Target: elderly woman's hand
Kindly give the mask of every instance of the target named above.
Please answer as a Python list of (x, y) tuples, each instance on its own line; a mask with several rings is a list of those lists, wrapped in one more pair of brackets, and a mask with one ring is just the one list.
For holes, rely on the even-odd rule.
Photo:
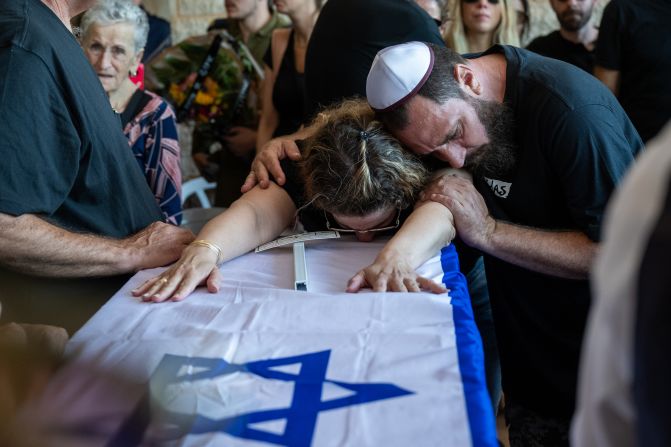
[(363, 288), (370, 287), (376, 292), (383, 292), (387, 291), (400, 292), (419, 292), (423, 290), (438, 294), (447, 292), (447, 290), (443, 285), (421, 276), (412, 268), (404, 258), (398, 254), (389, 256), (385, 255), (381, 253), (373, 263), (360, 271), (349, 280), (346, 291), (351, 293), (358, 292)]
[(180, 259), (160, 275), (146, 281), (139, 287), (132, 291), (133, 296), (140, 297), (146, 302), (181, 301), (194, 291), (197, 286), (206, 284), (208, 292), (213, 293), (218, 292), (221, 275), (217, 266), (217, 254), (207, 247), (196, 245), (189, 245), (184, 251)]

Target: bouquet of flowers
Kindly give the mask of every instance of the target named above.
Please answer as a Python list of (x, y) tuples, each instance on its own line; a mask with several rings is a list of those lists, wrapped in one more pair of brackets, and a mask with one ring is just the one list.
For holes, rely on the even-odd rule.
[[(147, 72), (147, 86), (164, 97), (174, 106), (179, 120), (189, 119), (195, 121), (196, 126), (215, 135), (220, 135), (233, 125), (239, 125), (255, 127), (257, 122), (258, 98), (255, 86), (259, 81), (260, 73), (258, 67), (243, 43), (235, 39), (223, 30), (205, 35), (191, 37), (172, 47), (165, 50), (150, 63)], [(218, 33), (223, 36), (218, 50), (212, 49)]]

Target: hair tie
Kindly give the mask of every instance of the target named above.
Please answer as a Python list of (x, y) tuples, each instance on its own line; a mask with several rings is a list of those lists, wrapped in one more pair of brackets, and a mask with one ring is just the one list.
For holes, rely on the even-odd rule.
[(368, 138), (369, 140), (370, 134), (366, 131), (360, 131), (360, 139), (361, 137), (362, 141), (367, 142)]

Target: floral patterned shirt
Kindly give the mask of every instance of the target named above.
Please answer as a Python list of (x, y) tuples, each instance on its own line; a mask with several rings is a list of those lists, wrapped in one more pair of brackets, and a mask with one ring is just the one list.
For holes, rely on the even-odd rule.
[(159, 96), (146, 90), (143, 92), (150, 97), (149, 102), (124, 126), (124, 133), (128, 139), (129, 144), (150, 188), (154, 195), (164, 216), (166, 222), (176, 225), (180, 225), (182, 218), (181, 193), (181, 171), (180, 148), (178, 141), (176, 120), (174, 112), (168, 103)]

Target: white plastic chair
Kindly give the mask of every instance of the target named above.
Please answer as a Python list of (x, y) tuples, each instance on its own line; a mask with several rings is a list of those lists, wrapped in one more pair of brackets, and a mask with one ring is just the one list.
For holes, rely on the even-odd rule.
[(182, 206), (189, 197), (195, 194), (199, 200), (200, 204), (202, 208), (211, 208), (211, 203), (207, 195), (206, 191), (216, 188), (216, 183), (207, 181), (204, 177), (196, 177), (182, 184), (182, 196), (181, 200)]
[(225, 208), (213, 207), (207, 195), (207, 191), (216, 188), (216, 183), (207, 181), (204, 177), (198, 177), (188, 180), (182, 184), (182, 205), (191, 196), (195, 194), (200, 203), (200, 207), (190, 208), (186, 208), (182, 210), (182, 221), (181, 226), (189, 229), (197, 234), (203, 226), (210, 220), (225, 210)]

